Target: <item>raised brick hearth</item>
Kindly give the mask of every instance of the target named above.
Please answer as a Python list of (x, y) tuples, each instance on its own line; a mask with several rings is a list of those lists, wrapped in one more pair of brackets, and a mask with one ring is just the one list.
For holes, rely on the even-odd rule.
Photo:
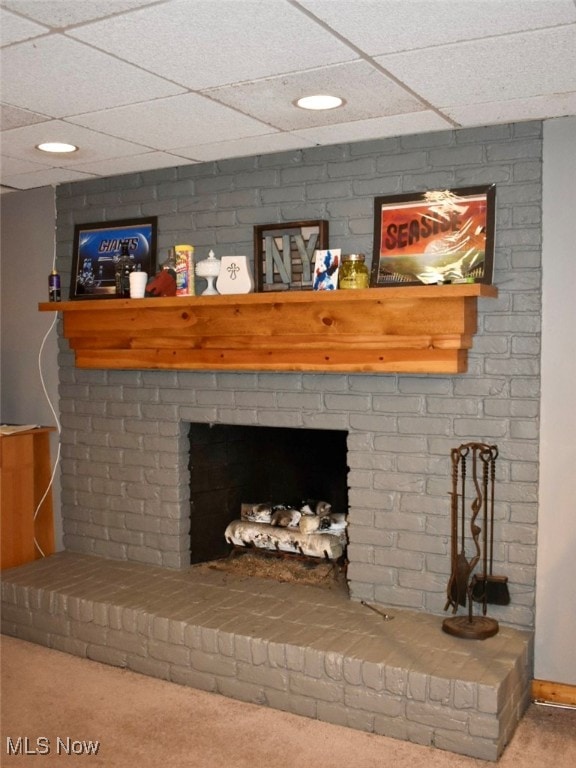
[(506, 627), (486, 641), (459, 640), (443, 632), (439, 617), (392, 608), (389, 621), (338, 591), (253, 578), (237, 578), (202, 566), (178, 571), (63, 552), (2, 574), (2, 632), (73, 654), (235, 698), (350, 727), (495, 761), (509, 740), (528, 703), (532, 658), (531, 634)]

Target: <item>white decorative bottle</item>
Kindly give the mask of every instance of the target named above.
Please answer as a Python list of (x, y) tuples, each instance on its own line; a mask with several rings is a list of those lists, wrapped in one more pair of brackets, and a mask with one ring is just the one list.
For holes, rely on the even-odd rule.
[(210, 250), (208, 258), (198, 262), (196, 265), (196, 275), (207, 280), (207, 287), (202, 293), (202, 295), (217, 295), (218, 293), (214, 285), (214, 281), (219, 275), (221, 268), (220, 260), (216, 258), (213, 250)]
[(253, 289), (254, 285), (247, 256), (222, 256), (220, 260), (221, 266), (216, 285), (220, 294), (243, 294), (250, 293)]

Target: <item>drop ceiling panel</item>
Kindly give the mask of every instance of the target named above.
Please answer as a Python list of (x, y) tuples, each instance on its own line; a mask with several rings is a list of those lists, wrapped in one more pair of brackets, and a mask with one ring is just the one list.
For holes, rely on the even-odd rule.
[[(493, 36), (498, 37), (516, 32), (576, 22), (576, 9), (573, 0), (451, 0), (364, 0), (360, 2), (341, 2), (333, 0), (299, 0), (300, 4), (332, 28), (371, 56), (446, 45), (450, 43)], [(450, 62), (445, 60), (446, 67), (450, 68)]]
[(312, 146), (317, 142), (289, 133), (275, 133), (226, 141), (203, 144), (196, 144), (190, 147), (178, 148), (178, 155), (193, 158), (199, 161), (209, 161), (235, 157), (247, 157), (255, 155), (286, 151)]
[(39, 162), (34, 162), (18, 158), (14, 158), (4, 155), (2, 162), (2, 172), (7, 176), (13, 176), (22, 173), (22, 174), (45, 170), (50, 168), (50, 164), (41, 164), (41, 158), (39, 158)]
[(6, 11), (2, 13), (2, 24), (0, 28), (0, 39), (2, 47), (21, 41), (36, 37), (48, 33), (49, 29), (12, 13)]
[(0, 126), (2, 131), (12, 130), (11, 129), (48, 121), (50, 118), (30, 111), (6, 105), (3, 105), (0, 115)]
[(164, 150), (187, 146), (193, 143), (202, 144), (270, 133), (271, 128), (253, 119), (198, 95), (189, 93), (184, 95), (80, 116), (72, 119), (76, 123), (89, 126), (97, 130), (105, 131), (129, 141), (145, 144), (151, 148)]
[[(49, 36), (2, 50), (2, 100), (12, 105), (27, 108), (34, 107), (35, 111), (55, 117), (63, 117), (170, 95), (183, 92), (182, 88), (75, 41), (63, 37)], [(38, 78), (39, 70), (45, 74)]]
[(55, 186), (59, 184), (90, 179), (95, 177), (78, 171), (63, 168), (52, 168), (31, 173), (21, 173), (13, 175), (2, 175), (2, 185), (22, 190), (48, 186)]
[[(69, 35), (96, 45), (109, 52), (118, 53), (127, 60), (195, 90), (347, 61), (357, 57), (352, 50), (284, 0), (241, 0), (219, 0), (215, 2), (176, 0), (169, 4), (152, 7), (70, 31)], [(128, 46), (126, 41), (138, 41)]]
[(564, 94), (539, 96), (530, 98), (468, 105), (446, 108), (445, 112), (462, 126), (474, 126), (479, 124), (479, 116), (485, 125), (491, 124), (515, 122), (531, 119), (537, 120), (576, 114), (576, 92)]
[[(81, 163), (102, 161), (109, 158), (140, 154), (144, 151), (143, 147), (112, 136), (101, 134), (83, 127), (56, 120), (3, 132), (2, 139), (2, 152), (8, 156), (59, 167), (66, 167)], [(51, 141), (66, 141), (81, 148), (75, 153), (51, 155), (35, 149), (37, 144)]]
[(182, 156), (159, 152), (148, 152), (140, 154), (118, 157), (91, 163), (80, 163), (74, 166), (74, 170), (98, 175), (111, 176), (149, 170), (194, 164), (194, 161)]
[(385, 137), (445, 130), (450, 128), (448, 121), (430, 110), (404, 115), (374, 118), (366, 120), (317, 127), (295, 131), (293, 135), (299, 136), (320, 145), (326, 145), (374, 139)]
[(440, 108), (538, 96), (548, 93), (562, 93), (576, 90), (576, 25), (519, 34), (507, 38), (504, 57), (502, 53), (502, 40), (496, 38), (460, 43), (438, 48), (380, 57), (375, 60)]
[[(366, 119), (372, 117), (414, 112), (426, 109), (425, 105), (405, 89), (399, 86), (366, 61), (357, 61), (350, 63), (264, 80), (205, 91), (205, 94), (218, 101), (249, 113), (272, 125), (287, 131), (303, 128)], [(326, 111), (312, 111), (295, 108), (294, 103), (301, 96), (316, 93), (336, 93), (347, 102), (342, 107)]]
[(100, 0), (89, 2), (81, 0), (3, 0), (3, 5), (40, 22), (53, 27), (63, 28), (71, 25), (85, 22), (124, 12), (156, 2), (156, 0)]

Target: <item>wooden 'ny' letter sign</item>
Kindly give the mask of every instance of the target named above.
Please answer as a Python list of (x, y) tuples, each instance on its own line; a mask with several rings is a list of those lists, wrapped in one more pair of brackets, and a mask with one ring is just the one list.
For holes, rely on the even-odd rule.
[(328, 249), (328, 222), (324, 220), (316, 220), (283, 224), (259, 225), (254, 228), (255, 285), (257, 292), (312, 289), (312, 282), (314, 255), (316, 250)]

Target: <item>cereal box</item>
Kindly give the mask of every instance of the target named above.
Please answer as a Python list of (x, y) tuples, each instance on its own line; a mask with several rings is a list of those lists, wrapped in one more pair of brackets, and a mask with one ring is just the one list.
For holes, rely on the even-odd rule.
[(190, 245), (175, 245), (174, 249), (176, 265), (176, 296), (186, 296), (195, 294), (194, 269), (194, 247)]

